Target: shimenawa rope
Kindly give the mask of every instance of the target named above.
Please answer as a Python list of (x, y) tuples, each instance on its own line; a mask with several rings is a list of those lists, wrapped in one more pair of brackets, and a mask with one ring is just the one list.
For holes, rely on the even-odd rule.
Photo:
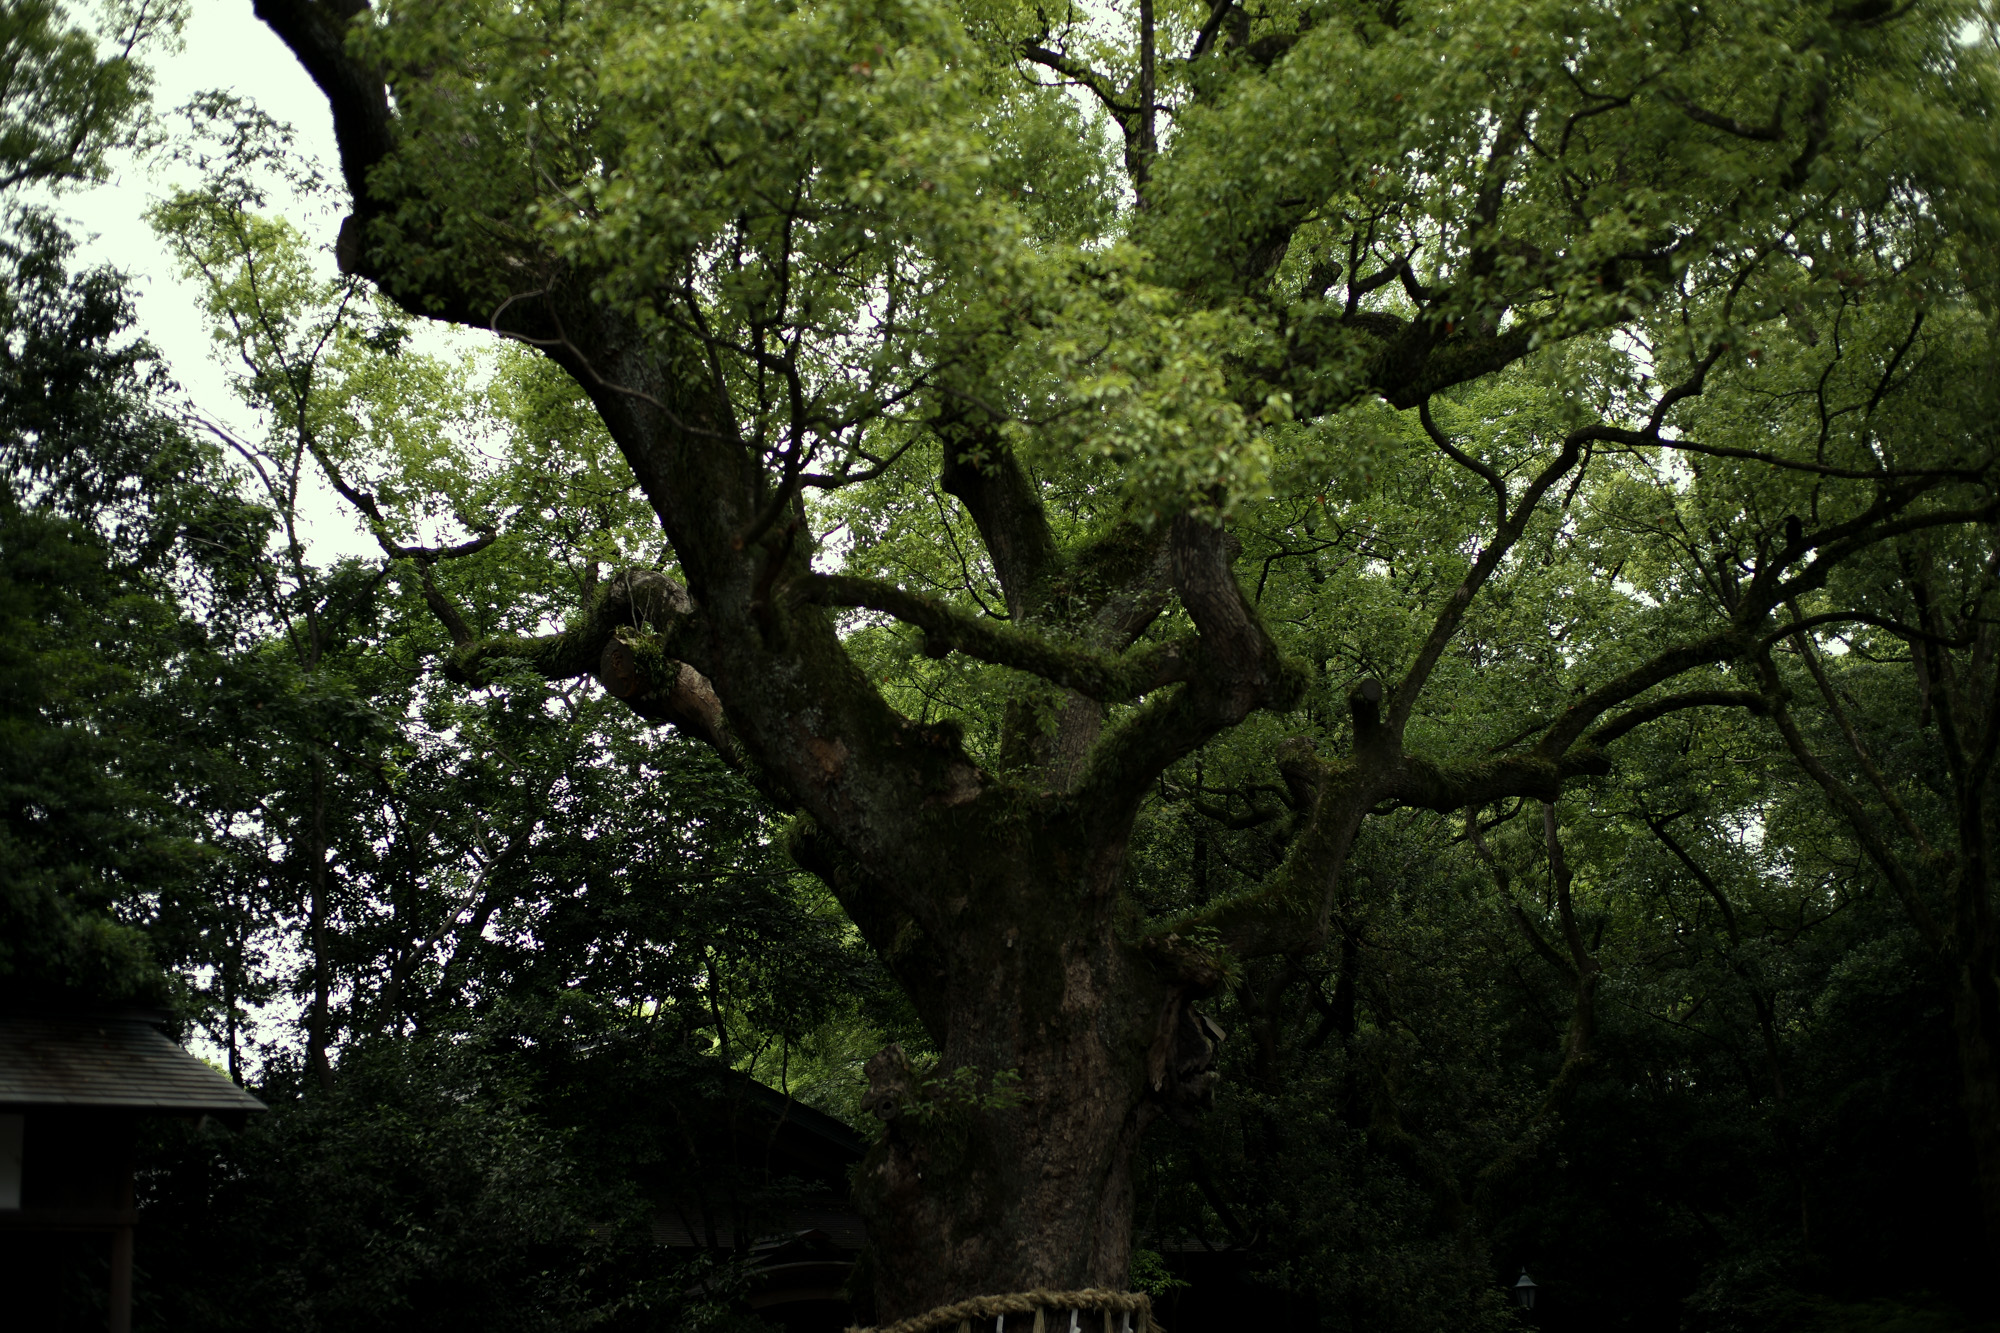
[[(1079, 1325), (1079, 1333), (1100, 1333), (1097, 1329), (1074, 1320), (1051, 1327), (1045, 1317), (1051, 1312), (1103, 1313), (1103, 1333), (1165, 1333), (1153, 1319), (1148, 1295), (1100, 1289), (1061, 1291), (1038, 1289), (1026, 1292), (977, 1297), (936, 1308), (892, 1324), (868, 1328), (849, 1328), (845, 1333), (932, 1333), (945, 1328), (956, 1333), (987, 1333), (983, 1321), (1009, 1315), (1035, 1314), (1033, 1333), (1071, 1333), (1071, 1325)], [(1114, 1328), (1112, 1317), (1115, 1313), (1129, 1316)]]

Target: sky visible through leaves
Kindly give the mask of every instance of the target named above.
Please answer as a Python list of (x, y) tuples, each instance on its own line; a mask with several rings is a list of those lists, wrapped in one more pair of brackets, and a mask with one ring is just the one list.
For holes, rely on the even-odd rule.
[[(189, 164), (174, 162), (167, 150), (121, 154), (110, 183), (66, 192), (54, 200), (28, 193), (74, 221), (84, 263), (108, 263), (133, 277), (143, 335), (158, 347), (193, 409), (247, 436), (257, 436), (250, 412), (232, 393), (207, 332), (199, 289), (179, 276), (162, 242), (144, 220), (146, 208), (178, 187), (196, 185), (199, 173)], [(330, 173), (337, 171), (337, 154), (326, 102), (289, 51), (253, 14), (251, 0), (194, 0), (180, 50), (156, 49), (149, 54), (155, 78), (153, 104), (163, 133), (183, 135), (187, 122), (176, 112), (198, 93), (223, 90), (245, 98), (296, 131), (298, 147)], [(377, 554), (374, 542), (315, 474), (304, 509), (312, 555), (316, 561)], [(331, 242), (341, 219), (336, 211), (293, 197), (281, 209), (318, 247), (327, 271), (332, 272)], [(466, 346), (468, 337), (421, 325), (414, 332), (428, 351)]]

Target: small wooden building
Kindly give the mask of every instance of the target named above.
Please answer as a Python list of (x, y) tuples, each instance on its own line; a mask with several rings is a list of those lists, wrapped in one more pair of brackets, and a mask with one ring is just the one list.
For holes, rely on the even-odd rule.
[(747, 1260), (752, 1281), (741, 1299), (746, 1312), (789, 1333), (836, 1333), (857, 1321), (845, 1287), (866, 1241), (863, 1225), (848, 1199), (849, 1175), (867, 1146), (850, 1127), (736, 1071), (719, 1071), (709, 1098), (688, 1101), (679, 1130), (691, 1149), (686, 1171), (660, 1189), (652, 1230), (655, 1242), (683, 1258), (699, 1253)]
[(238, 1126), (264, 1104), (178, 1045), (161, 1030), (168, 1016), (152, 1011), (107, 1013), (0, 1013), (0, 1257), (8, 1291), (4, 1305), (15, 1314), (45, 1308), (45, 1327), (57, 1327), (68, 1294), (48, 1289), (60, 1265), (39, 1266), (58, 1236), (100, 1237), (109, 1250), (108, 1328), (114, 1333), (130, 1329), (134, 1222), (133, 1149), (141, 1116), (213, 1117)]

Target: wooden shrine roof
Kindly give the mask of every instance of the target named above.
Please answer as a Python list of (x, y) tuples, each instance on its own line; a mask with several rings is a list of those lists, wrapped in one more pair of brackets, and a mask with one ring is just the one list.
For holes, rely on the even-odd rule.
[(143, 1018), (0, 1014), (0, 1107), (84, 1107), (186, 1114), (237, 1116), (266, 1109), (261, 1102), (176, 1043)]

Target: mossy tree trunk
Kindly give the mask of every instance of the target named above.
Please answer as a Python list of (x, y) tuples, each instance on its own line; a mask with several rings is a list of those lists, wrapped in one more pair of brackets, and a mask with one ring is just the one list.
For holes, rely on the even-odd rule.
[[(1166, 1100), (1200, 1095), (1208, 1049), (1163, 1017), (1177, 1010), (1153, 966), (1117, 938), (1107, 914), (1077, 885), (1031, 914), (982, 923), (950, 968), (940, 1077), (914, 1087), (896, 1051), (886, 1053), (871, 1066), (871, 1099), (887, 1128), (857, 1173), (856, 1194), (878, 1253), (875, 1297), (883, 1311), (915, 1312), (973, 1294), (1037, 1288), (1124, 1287), (1130, 1259), (1133, 1193), (1128, 1162), (1140, 1132)], [(1157, 1084), (1148, 1076), (1149, 1042), (1180, 1037), (1180, 1057)], [(977, 896), (995, 889), (968, 876), (967, 890)]]

